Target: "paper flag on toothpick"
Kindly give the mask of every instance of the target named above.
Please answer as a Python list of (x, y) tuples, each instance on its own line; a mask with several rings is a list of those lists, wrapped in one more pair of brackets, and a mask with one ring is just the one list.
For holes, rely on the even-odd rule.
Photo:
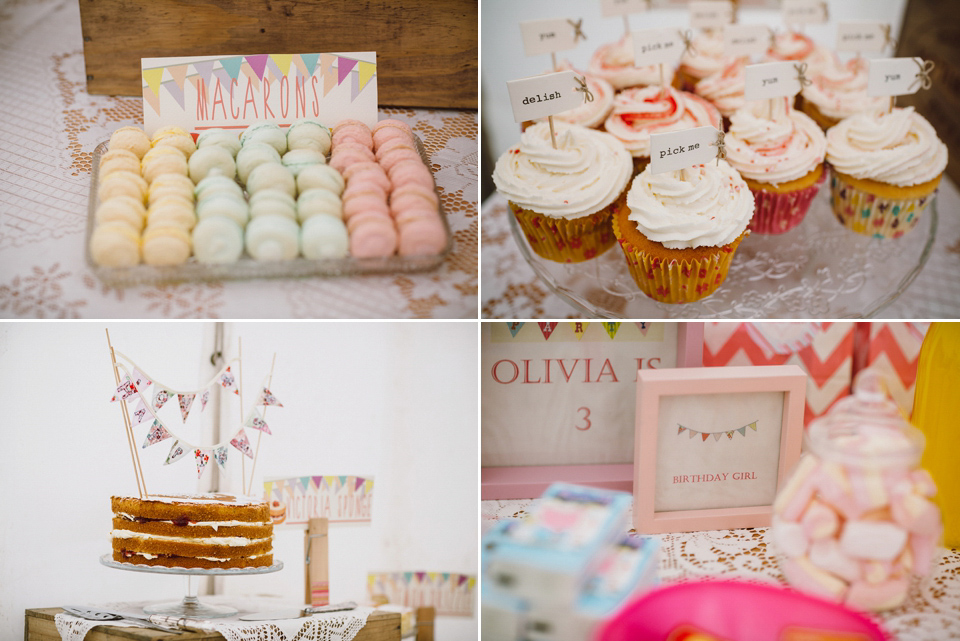
[(254, 458), (254, 454), (245, 431), (241, 428), (230, 442), (231, 445), (250, 458)]
[(170, 396), (170, 392), (164, 389), (157, 389), (154, 396), (153, 401), (153, 406), (154, 410), (158, 410), (169, 400)]
[(256, 409), (253, 409), (244, 424), (244, 426), (259, 430), (268, 434), (272, 434), (268, 426), (259, 414)]
[(120, 386), (116, 388), (116, 394), (111, 398), (111, 402), (114, 402), (118, 400), (125, 400), (137, 393), (137, 388), (129, 378), (126, 376), (124, 381)]
[(231, 371), (230, 367), (227, 367), (224, 373), (220, 377), (220, 385), (226, 390), (232, 390), (235, 394), (239, 394), (235, 378)]
[(142, 445), (142, 449), (150, 446), (172, 437), (172, 436), (159, 421), (155, 420)]
[(186, 451), (184, 447), (179, 444), (179, 441), (175, 441), (172, 446), (170, 451), (165, 461), (164, 465), (167, 465), (176, 461), (182, 458), (186, 455)]
[(221, 446), (213, 450), (214, 458), (219, 466), (224, 470), (227, 459), (228, 453), (228, 446)]
[(264, 387), (256, 403), (257, 405), (272, 406), (283, 407), (283, 406), (270, 391), (268, 388)]
[(203, 470), (209, 461), (210, 457), (210, 451), (198, 448), (194, 450), (194, 454), (198, 472), (198, 479), (202, 474)]
[(183, 421), (186, 422), (189, 413), (196, 395), (197, 394), (189, 394), (177, 393), (178, 398)]
[(202, 393), (201, 398), (201, 411), (202, 413), (205, 408), (205, 407), (209, 400), (209, 390), (206, 390)]

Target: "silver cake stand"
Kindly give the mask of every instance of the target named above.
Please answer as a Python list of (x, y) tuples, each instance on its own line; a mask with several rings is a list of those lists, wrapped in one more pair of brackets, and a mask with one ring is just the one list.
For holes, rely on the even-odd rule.
[(114, 561), (110, 554), (100, 557), (100, 563), (105, 566), (118, 569), (138, 572), (187, 575), (187, 595), (180, 601), (148, 605), (143, 608), (145, 613), (202, 619), (219, 618), (232, 616), (238, 613), (237, 609), (227, 606), (204, 604), (198, 600), (192, 580), (193, 576), (218, 576), (264, 574), (276, 572), (283, 568), (282, 561), (275, 561), (271, 566), (248, 568), (209, 569), (179, 568), (171, 568), (159, 566), (145, 566)]

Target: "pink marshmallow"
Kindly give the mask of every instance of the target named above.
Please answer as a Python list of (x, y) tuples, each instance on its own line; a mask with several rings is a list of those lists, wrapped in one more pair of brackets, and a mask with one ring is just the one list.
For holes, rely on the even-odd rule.
[(934, 535), (926, 535), (914, 533), (909, 536), (908, 546), (913, 558), (914, 573), (920, 575), (926, 574), (935, 558), (939, 556), (940, 551), (938, 543), (940, 536), (939, 532)]
[(908, 532), (894, 523), (879, 521), (853, 520), (845, 523), (840, 539), (840, 545), (843, 552), (854, 558), (872, 560), (891, 561), (901, 553), (907, 541)]
[(817, 486), (821, 499), (830, 504), (842, 514), (847, 517), (855, 517), (862, 513), (853, 497), (853, 493), (849, 478), (843, 466), (832, 462), (824, 462), (818, 471)]
[(807, 552), (810, 542), (803, 528), (799, 523), (788, 521), (783, 521), (775, 517), (771, 530), (774, 546), (784, 555), (788, 557), (796, 557), (804, 555)]
[(854, 498), (859, 506), (864, 512), (880, 508), (887, 504), (889, 499), (883, 477), (880, 472), (873, 470), (862, 470), (852, 469), (849, 476)]
[(816, 472), (819, 466), (818, 458), (808, 455), (801, 458), (796, 468), (783, 488), (778, 494), (773, 505), (774, 513), (779, 515), (783, 519), (789, 521), (797, 521), (812, 498), (816, 488)]
[(938, 530), (940, 523), (940, 512), (936, 505), (922, 496), (910, 493), (898, 497), (894, 497), (891, 504), (891, 512), (895, 521), (910, 531), (925, 534), (931, 534)]
[(804, 512), (801, 521), (804, 530), (807, 536), (813, 540), (817, 540), (832, 537), (838, 531), (840, 524), (840, 520), (836, 512), (826, 504), (813, 498)]
[(909, 589), (909, 580), (905, 578), (900, 578), (879, 582), (881, 583), (856, 582), (851, 585), (844, 602), (850, 607), (868, 610), (881, 610), (890, 609), (898, 606), (906, 599)]
[(801, 556), (783, 560), (780, 564), (782, 570), (790, 584), (802, 591), (836, 600), (842, 600), (847, 590), (847, 583), (814, 565), (807, 557)]
[(926, 497), (931, 498), (937, 494), (937, 487), (931, 475), (926, 469), (920, 468), (911, 471), (910, 478), (913, 483), (916, 492)]
[(825, 539), (813, 543), (810, 548), (809, 555), (810, 561), (817, 566), (849, 582), (861, 579), (861, 563), (843, 553), (836, 539)]
[(863, 579), (868, 583), (873, 584), (882, 582), (890, 578), (894, 572), (894, 563), (883, 561), (865, 561), (863, 564)]

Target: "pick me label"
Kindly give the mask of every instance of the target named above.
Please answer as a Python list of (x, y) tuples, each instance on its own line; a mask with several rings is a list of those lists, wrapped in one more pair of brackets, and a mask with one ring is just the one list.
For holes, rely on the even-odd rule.
[(522, 39), (526, 55), (530, 56), (553, 53), (574, 48), (576, 44), (578, 31), (575, 27), (575, 22), (570, 19), (554, 19), (525, 21), (520, 23)]
[(827, 10), (827, 6), (825, 0), (782, 0), (781, 8), (784, 22), (787, 24), (818, 24), (827, 22), (828, 17)]
[(639, 67), (660, 64), (674, 64), (679, 60), (684, 50), (682, 32), (675, 28), (662, 28), (637, 31), (632, 32), (631, 36), (634, 45), (635, 65)]
[(656, 174), (676, 170), (713, 161), (718, 155), (717, 142), (720, 132), (710, 125), (675, 132), (655, 133), (650, 134), (651, 152), (651, 173)]
[(836, 46), (836, 51), (871, 52), (878, 52), (883, 50), (887, 43), (890, 25), (885, 23), (868, 21), (857, 21), (853, 22), (839, 22), (838, 27)]
[(904, 95), (916, 93), (920, 88), (930, 88), (929, 72), (931, 63), (927, 63), (919, 57), (907, 58), (872, 59), (868, 61), (868, 72), (867, 95), (873, 97)]
[(723, 27), (724, 54), (739, 57), (765, 53), (769, 47), (770, 39), (770, 29), (763, 25), (734, 25), (730, 24)]
[(795, 96), (802, 88), (797, 67), (798, 63), (794, 61), (782, 61), (749, 65), (745, 66), (745, 92), (744, 96), (747, 101), (762, 100), (787, 96)]
[(602, 17), (613, 17), (626, 15), (634, 13), (644, 12), (649, 8), (647, 0), (600, 0), (601, 10)]
[(733, 22), (733, 3), (729, 0), (691, 0), (689, 4), (690, 20), (690, 26), (697, 29), (709, 29), (720, 28)]
[(579, 85), (576, 73), (571, 70), (566, 70), (506, 82), (508, 92), (516, 123), (542, 118), (575, 108), (584, 102), (584, 92), (578, 91)]

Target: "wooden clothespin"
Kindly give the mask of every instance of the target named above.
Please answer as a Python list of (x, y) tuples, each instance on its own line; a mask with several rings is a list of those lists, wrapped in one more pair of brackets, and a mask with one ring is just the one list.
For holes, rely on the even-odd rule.
[(328, 518), (310, 518), (304, 540), (305, 562), (305, 602), (313, 606), (329, 605), (329, 568), (328, 545)]

